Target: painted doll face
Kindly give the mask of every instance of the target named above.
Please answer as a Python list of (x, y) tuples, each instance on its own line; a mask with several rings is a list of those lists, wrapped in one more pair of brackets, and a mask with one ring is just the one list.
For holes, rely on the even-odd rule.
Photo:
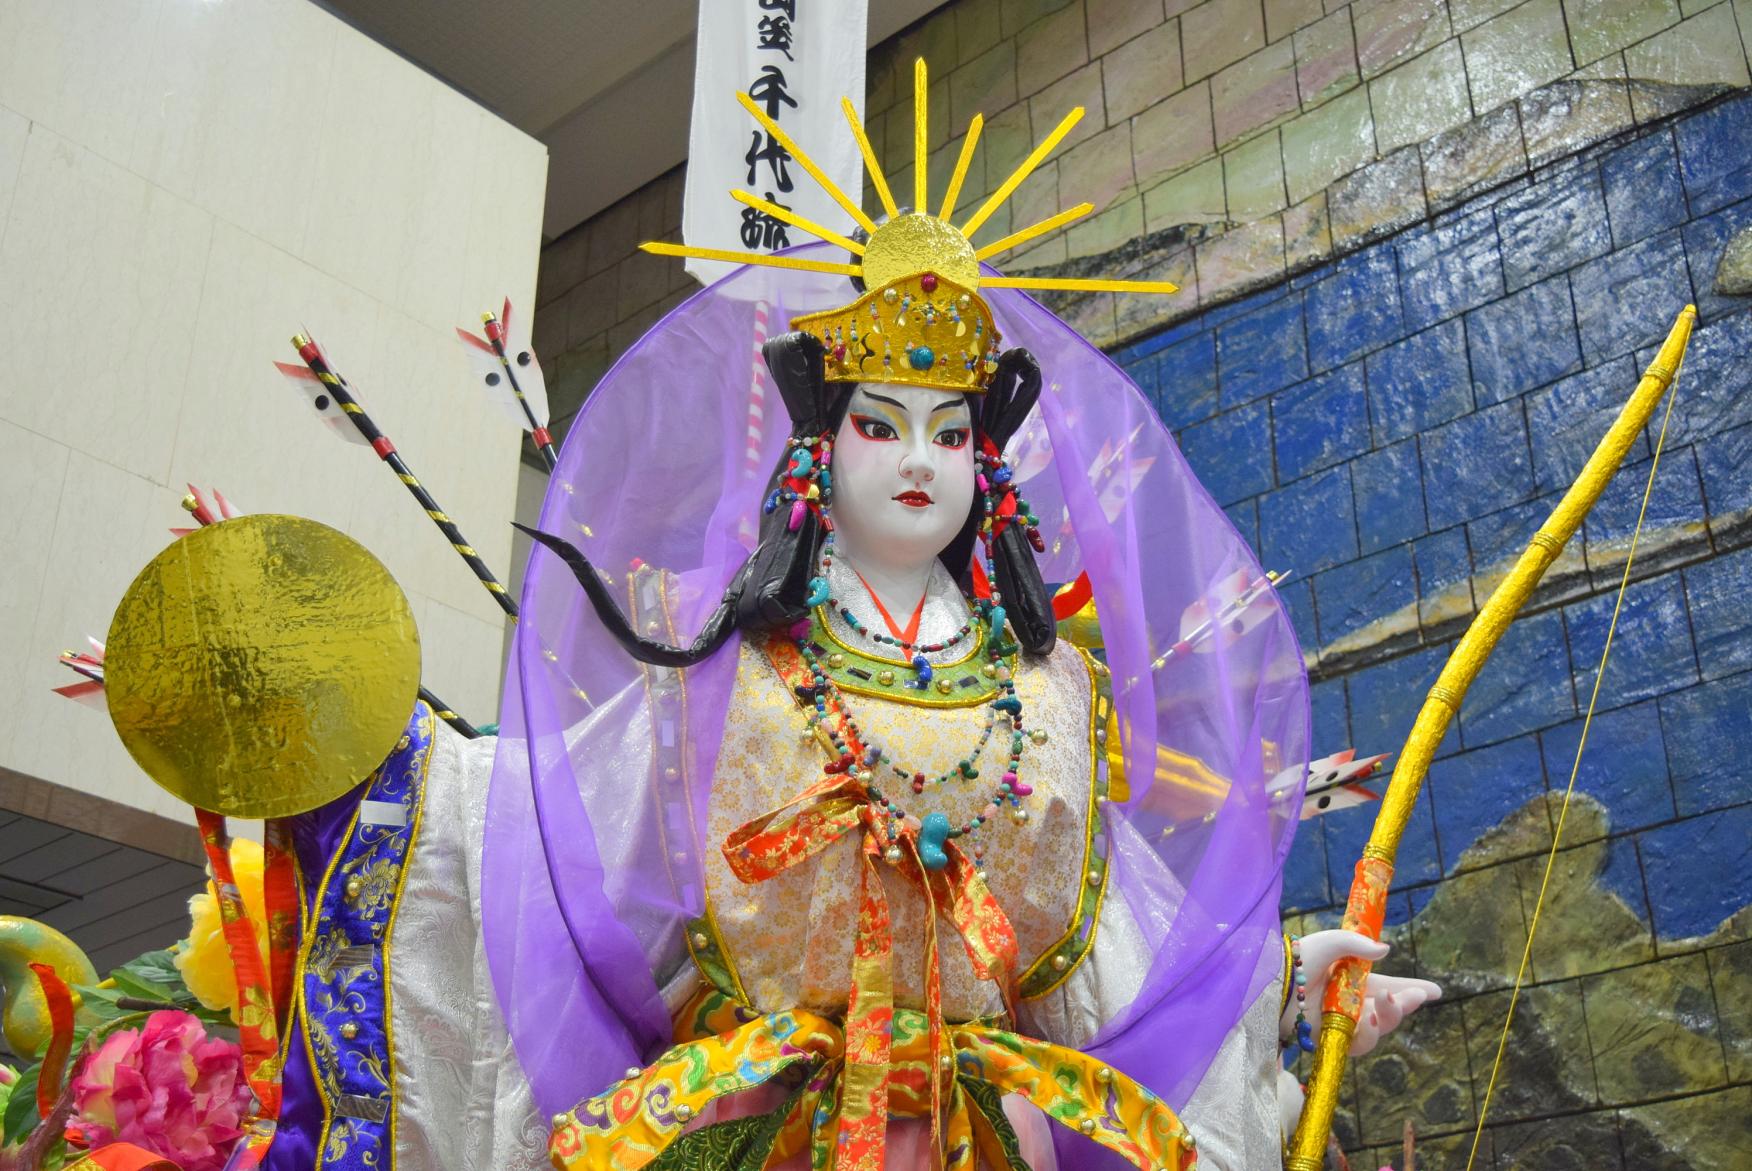
[(971, 416), (965, 397), (957, 393), (909, 386), (860, 384), (854, 391), (834, 443), (834, 522), (854, 558), (900, 567), (924, 564), (948, 546), (967, 519), (974, 494), (974, 440)]

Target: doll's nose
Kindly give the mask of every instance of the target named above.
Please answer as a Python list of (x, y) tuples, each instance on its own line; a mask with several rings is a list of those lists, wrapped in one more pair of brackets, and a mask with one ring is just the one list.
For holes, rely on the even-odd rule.
[(914, 451), (903, 456), (899, 470), (902, 476), (919, 483), (928, 483), (934, 480), (935, 474), (934, 462), (927, 453)]

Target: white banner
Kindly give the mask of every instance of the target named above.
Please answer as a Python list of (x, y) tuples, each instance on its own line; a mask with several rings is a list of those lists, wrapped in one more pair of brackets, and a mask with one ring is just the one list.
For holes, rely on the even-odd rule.
[[(855, 228), (848, 215), (735, 98), (745, 92), (854, 202), (861, 202), (863, 183), (862, 157), (841, 112), (841, 97), (850, 98), (861, 119), (865, 86), (866, 0), (700, 0), (694, 95), (682, 226), (684, 242), (692, 246), (738, 251), (772, 252), (811, 240), (812, 236), (731, 198), (731, 190), (743, 190), (847, 235)], [(719, 279), (732, 270), (729, 264), (689, 258), (686, 271), (705, 284)]]

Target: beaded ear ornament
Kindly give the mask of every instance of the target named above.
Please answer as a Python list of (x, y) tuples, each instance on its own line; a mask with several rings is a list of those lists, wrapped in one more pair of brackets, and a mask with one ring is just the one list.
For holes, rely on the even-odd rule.
[[(1009, 524), (1024, 525), (1037, 549), (1041, 547), (1036, 520), (1014, 489), (1012, 473), (988, 438), (976, 456), (983, 511), (979, 534), (986, 595), (975, 599), (972, 616), (953, 636), (940, 642), (918, 644), (872, 632), (831, 595), (827, 574), (834, 556), (835, 532), (831, 519), (831, 437), (793, 438), (785, 480), (765, 502), (769, 514), (789, 505), (788, 527), (795, 532), (813, 511), (825, 529), (820, 572), (809, 581), (807, 601), (813, 610), (831, 606), (860, 636), (898, 648), (910, 661), (914, 676), (906, 685), (925, 692), (933, 687), (934, 670), (927, 656), (979, 635), (987, 662), (981, 671), (996, 684), (977, 741), (951, 768), (934, 776), (906, 765), (864, 733), (815, 638), (816, 618), (801, 619), (789, 632), (812, 680), (793, 689), (808, 713), (805, 738), (826, 737), (835, 755), (823, 768), (827, 776), (850, 774), (864, 785), (872, 811), (884, 822), (887, 844), (883, 855), (890, 864), (902, 861), (901, 835), (915, 834), (919, 859), (928, 870), (940, 870), (948, 864), (947, 842), (971, 836), (1006, 809), (1015, 825), (1025, 825), (1031, 816), (1021, 800), (1034, 792), (1020, 776), (1026, 744), (1046, 744), (1046, 732), (1026, 730), (1009, 663), (1016, 648), (1003, 638), (1007, 616), (997, 589), (990, 542)], [(981, 761), (995, 735), (1008, 749), (999, 778), (980, 812), (957, 825), (939, 810), (915, 816), (882, 790), (889, 777), (919, 797), (929, 788), (978, 780)], [(970, 852), (976, 868), (984, 870), (984, 845), (974, 841)]]

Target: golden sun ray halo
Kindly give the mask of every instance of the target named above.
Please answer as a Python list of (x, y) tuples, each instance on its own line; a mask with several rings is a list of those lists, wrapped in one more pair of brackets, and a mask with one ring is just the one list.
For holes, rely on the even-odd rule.
[(976, 249), (971, 237), (1047, 157), (1084, 116), (1083, 107), (1073, 108), (959, 228), (949, 218), (962, 188), (983, 123), (977, 114), (971, 123), (946, 192), (940, 215), (930, 215), (927, 182), (927, 70), (923, 58), (915, 61), (914, 190), (916, 210), (901, 215), (866, 134), (849, 99), (842, 99), (842, 107), (888, 221), (878, 226), (748, 94), (737, 93), (737, 100), (869, 237), (865, 244), (742, 190), (732, 191), (733, 199), (850, 253), (857, 262), (836, 263), (749, 251), (714, 249), (654, 241), (640, 245), (647, 253), (856, 276), (873, 289), (916, 274), (933, 271), (967, 289), (991, 288), (1164, 294), (1179, 291), (1173, 282), (1086, 278), (981, 276), (980, 262), (1064, 226), (1095, 211), (1087, 201)]

